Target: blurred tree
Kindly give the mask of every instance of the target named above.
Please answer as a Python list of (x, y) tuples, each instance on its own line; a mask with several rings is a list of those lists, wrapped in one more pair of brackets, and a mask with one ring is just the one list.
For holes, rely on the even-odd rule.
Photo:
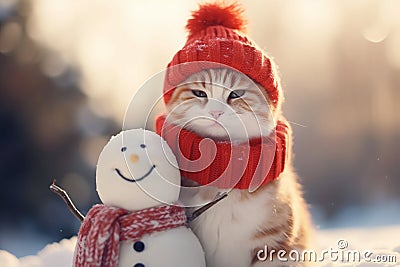
[[(83, 128), (86, 121), (79, 121), (82, 114), (86, 114), (86, 120), (97, 121), (104, 126), (94, 134), (107, 136), (118, 131), (117, 125), (109, 120), (99, 118), (84, 109), (86, 97), (77, 85), (79, 75), (76, 70), (68, 66), (51, 78), (43, 73), (43, 63), (51, 53), (36, 45), (26, 34), (26, 13), (29, 9), (28, 2), (22, 0), (6, 12), (0, 12), (1, 19), (0, 24), (0, 209), (1, 213), (0, 234), (14, 229), (17, 233), (22, 226), (27, 225), (38, 233), (50, 236), (49, 239), (54, 241), (76, 234), (79, 224), (66, 208), (63, 202), (48, 189), (52, 179), (58, 178), (67, 185), (67, 190), (74, 191), (83, 182), (65, 181), (69, 177), (82, 177), (90, 185), (89, 190), (79, 192), (87, 195), (85, 203), (75, 203), (85, 212), (93, 204), (98, 201), (94, 185), (94, 166), (89, 164), (82, 154), (82, 144), (93, 136), (93, 131), (89, 132)], [(5, 245), (0, 242), (0, 248)]]

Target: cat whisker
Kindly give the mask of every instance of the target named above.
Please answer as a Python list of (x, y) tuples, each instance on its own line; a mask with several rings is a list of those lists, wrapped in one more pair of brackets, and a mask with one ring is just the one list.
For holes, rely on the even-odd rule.
[(306, 128), (308, 126), (300, 124), (292, 121), (288, 121), (289, 123), (299, 126)]

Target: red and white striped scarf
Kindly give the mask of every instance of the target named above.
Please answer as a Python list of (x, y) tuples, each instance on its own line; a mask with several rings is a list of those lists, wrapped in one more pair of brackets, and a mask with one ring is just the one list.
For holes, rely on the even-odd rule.
[(154, 207), (137, 211), (131, 212), (124, 209), (99, 204), (92, 207), (82, 223), (78, 236), (78, 241), (75, 249), (74, 258), (74, 267), (116, 267), (118, 262), (119, 247), (120, 241), (137, 241), (141, 239), (143, 235), (155, 232), (159, 232), (185, 225), (187, 218), (182, 207), (165, 205), (158, 207)]

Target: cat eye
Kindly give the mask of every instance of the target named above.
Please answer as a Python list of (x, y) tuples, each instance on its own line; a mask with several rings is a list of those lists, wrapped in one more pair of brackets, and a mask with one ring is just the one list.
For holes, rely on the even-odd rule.
[(192, 93), (196, 96), (202, 98), (206, 98), (207, 96), (206, 92), (205, 92), (201, 90), (192, 90)]
[(241, 97), (245, 94), (245, 90), (235, 90), (233, 91), (229, 94), (228, 99), (233, 99)]

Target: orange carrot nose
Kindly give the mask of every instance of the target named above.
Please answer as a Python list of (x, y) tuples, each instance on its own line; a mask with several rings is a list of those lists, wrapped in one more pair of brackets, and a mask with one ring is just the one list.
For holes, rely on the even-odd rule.
[(136, 154), (131, 154), (130, 157), (130, 161), (131, 163), (135, 163), (139, 160), (139, 156)]

